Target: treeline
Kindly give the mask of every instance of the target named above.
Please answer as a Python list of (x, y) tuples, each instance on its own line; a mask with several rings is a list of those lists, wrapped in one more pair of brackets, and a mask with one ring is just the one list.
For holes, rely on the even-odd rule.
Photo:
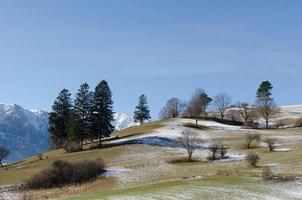
[[(254, 121), (261, 119), (265, 120), (265, 127), (269, 129), (269, 121), (273, 118), (279, 113), (279, 109), (276, 104), (272, 96), (272, 92), (273, 86), (269, 81), (263, 81), (260, 85), (256, 93), (256, 99), (254, 104), (243, 103), (239, 102), (236, 104), (232, 104), (232, 97), (224, 92), (218, 94), (212, 98), (202, 89), (196, 89), (190, 100), (186, 102), (177, 98), (172, 98), (168, 100), (165, 106), (161, 109), (160, 114), (160, 118), (163, 119), (179, 117), (184, 117), (195, 118), (197, 126), (199, 118), (205, 118), (214, 117), (222, 121), (228, 120), (241, 122), (247, 127), (255, 127), (257, 123)], [(208, 113), (207, 109), (211, 103), (217, 111)]]
[[(83, 83), (78, 90), (73, 101), (69, 90), (65, 89), (61, 90), (52, 107), (49, 117), (49, 129), (51, 136), (52, 143), (55, 148), (59, 148), (72, 143), (77, 145), (81, 149), (83, 149), (83, 145), (85, 140), (96, 141), (100, 147), (102, 138), (109, 137), (115, 128), (112, 124), (114, 120), (112, 93), (107, 81), (103, 80), (95, 87), (94, 92), (90, 91), (90, 87), (87, 83)], [(141, 95), (139, 98), (139, 102), (134, 112), (134, 117), (135, 121), (143, 124), (145, 120), (150, 119), (150, 111), (147, 103), (147, 99), (145, 95)]]

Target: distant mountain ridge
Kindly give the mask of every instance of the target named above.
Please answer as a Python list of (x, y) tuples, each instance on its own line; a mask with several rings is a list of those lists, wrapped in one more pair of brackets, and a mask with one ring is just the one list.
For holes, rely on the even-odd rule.
[(113, 125), (115, 128), (115, 130), (121, 130), (127, 128), (131, 126), (137, 125), (139, 124), (135, 122), (133, 116), (128, 114), (120, 113), (114, 113), (114, 120)]
[(40, 110), (32, 110), (32, 111), (23, 109), (21, 106), (14, 104), (0, 104), (0, 146), (3, 146), (9, 149), (11, 153), (7, 161), (9, 162), (19, 160), (39, 153), (45, 151), (49, 150), (49, 143), (48, 120), (48, 113), (44, 111)]
[[(48, 121), (48, 117), (49, 113), (45, 111), (39, 110), (27, 110), (16, 104), (6, 104), (0, 103), (0, 146), (3, 146), (9, 149), (11, 153), (9, 157), (5, 162), (10, 162), (20, 160), (37, 154), (43, 152), (48, 151), (50, 146), (49, 142), (50, 140), (50, 135), (48, 129), (49, 126)], [(115, 113), (114, 116), (114, 120), (113, 124), (117, 131), (126, 128), (130, 126), (136, 125), (132, 116), (127, 114)]]

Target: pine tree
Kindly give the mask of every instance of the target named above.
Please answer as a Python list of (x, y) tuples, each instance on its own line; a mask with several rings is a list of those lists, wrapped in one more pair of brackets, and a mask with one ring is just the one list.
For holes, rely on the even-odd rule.
[(279, 110), (278, 109), (272, 97), (272, 93), (271, 92), (273, 88), (273, 87), (269, 81), (263, 81), (257, 91), (256, 98), (257, 96), (256, 104), (258, 113), (265, 119), (266, 127), (267, 128), (269, 128), (269, 121), (273, 116), (277, 114)]
[(136, 105), (136, 109), (134, 113), (134, 118), (135, 122), (140, 122), (138, 123), (143, 124), (145, 120), (147, 120), (151, 118), (150, 116), (150, 112), (147, 102), (147, 97), (143, 94), (139, 97), (139, 101), (137, 107)]
[(64, 142), (68, 139), (68, 132), (70, 119), (72, 111), (72, 104), (71, 95), (67, 89), (63, 89), (59, 94), (54, 103), (52, 107), (52, 111), (49, 116), (49, 129), (51, 136), (53, 144), (57, 147), (61, 147)]
[(101, 139), (105, 137), (109, 137), (110, 135), (114, 130), (114, 126), (111, 124), (114, 119), (113, 116), (113, 107), (112, 94), (107, 82), (104, 80), (97, 85), (93, 94), (92, 107), (91, 119), (92, 123), (91, 131), (92, 137), (98, 139), (98, 142), (100, 146), (101, 144)]
[(74, 102), (73, 113), (70, 124), (71, 126), (70, 133), (73, 141), (76, 141), (80, 143), (81, 148), (83, 148), (83, 141), (88, 138), (90, 130), (91, 124), (90, 115), (92, 107), (92, 94), (90, 91), (89, 84), (85, 83), (80, 86), (80, 88), (76, 95), (75, 101)]

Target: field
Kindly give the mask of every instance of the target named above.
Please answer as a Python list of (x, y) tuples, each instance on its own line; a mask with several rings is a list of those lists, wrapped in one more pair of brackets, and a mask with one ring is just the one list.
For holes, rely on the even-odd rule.
[[(54, 160), (59, 159), (74, 161), (86, 159), (103, 158), (108, 170), (104, 176), (93, 182), (76, 186), (67, 186), (63, 188), (34, 191), (26, 191), (26, 195), (34, 199), (159, 199), (243, 199), (247, 197), (251, 199), (302, 199), (302, 186), (300, 181), (302, 177), (302, 128), (267, 130), (247, 130), (234, 126), (230, 126), (208, 121), (199, 120), (199, 125), (209, 127), (205, 130), (193, 129), (203, 139), (205, 148), (214, 141), (221, 142), (229, 147), (228, 153), (229, 159), (214, 161), (207, 161), (208, 151), (202, 148), (192, 155), (195, 162), (184, 162), (186, 151), (174, 146), (172, 140), (179, 136), (183, 129), (182, 125), (188, 123), (194, 123), (194, 120), (186, 119), (176, 119), (166, 121), (152, 123), (115, 133), (120, 138), (107, 142), (106, 148), (100, 149), (87, 150), (80, 152), (67, 154), (62, 150), (51, 151), (43, 155), (49, 159), (40, 160), (36, 157), (30, 158), (21, 162), (9, 165), (1, 169), (0, 176), (0, 185), (4, 186), (24, 182), (34, 174), (48, 167)], [(272, 137), (278, 140), (277, 152), (269, 152), (263, 143), (253, 143), (252, 149), (247, 150), (244, 146), (244, 137), (247, 131), (252, 131), (260, 133), (263, 139), (267, 137)], [(270, 166), (273, 173), (285, 176), (295, 176), (299, 180), (291, 182), (274, 182), (261, 180), (261, 176), (266, 166)], [(244, 157), (250, 152), (256, 152), (262, 157), (257, 168), (251, 168), (246, 165)], [(16, 199), (24, 194), (14, 193)]]

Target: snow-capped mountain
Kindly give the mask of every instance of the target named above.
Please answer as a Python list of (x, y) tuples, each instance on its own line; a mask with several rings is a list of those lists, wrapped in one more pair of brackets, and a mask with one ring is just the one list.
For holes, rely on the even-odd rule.
[(137, 125), (136, 121), (135, 123), (133, 117), (134, 116), (127, 114), (119, 113), (115, 113), (114, 116), (114, 120), (113, 125), (115, 128), (115, 130), (119, 130), (127, 128), (131, 126)]
[(19, 160), (27, 157), (32, 156), (49, 149), (49, 143), (48, 120), (48, 113), (44, 111), (38, 110), (26, 110), (18, 105), (14, 104), (0, 104), (0, 146), (3, 146), (9, 149), (11, 152), (7, 161), (9, 162)]
[[(48, 129), (49, 126), (48, 121), (48, 112), (40, 110), (28, 110), (24, 109), (20, 106), (15, 104), (0, 104), (0, 146), (3, 146), (9, 149), (11, 152), (8, 159), (4, 162), (9, 162), (18, 160), (44, 152), (48, 150), (50, 146), (49, 141), (50, 141), (50, 137)], [(136, 125), (131, 115), (124, 114), (120, 113), (114, 113), (114, 120), (113, 124), (116, 130), (120, 130), (131, 126)]]

